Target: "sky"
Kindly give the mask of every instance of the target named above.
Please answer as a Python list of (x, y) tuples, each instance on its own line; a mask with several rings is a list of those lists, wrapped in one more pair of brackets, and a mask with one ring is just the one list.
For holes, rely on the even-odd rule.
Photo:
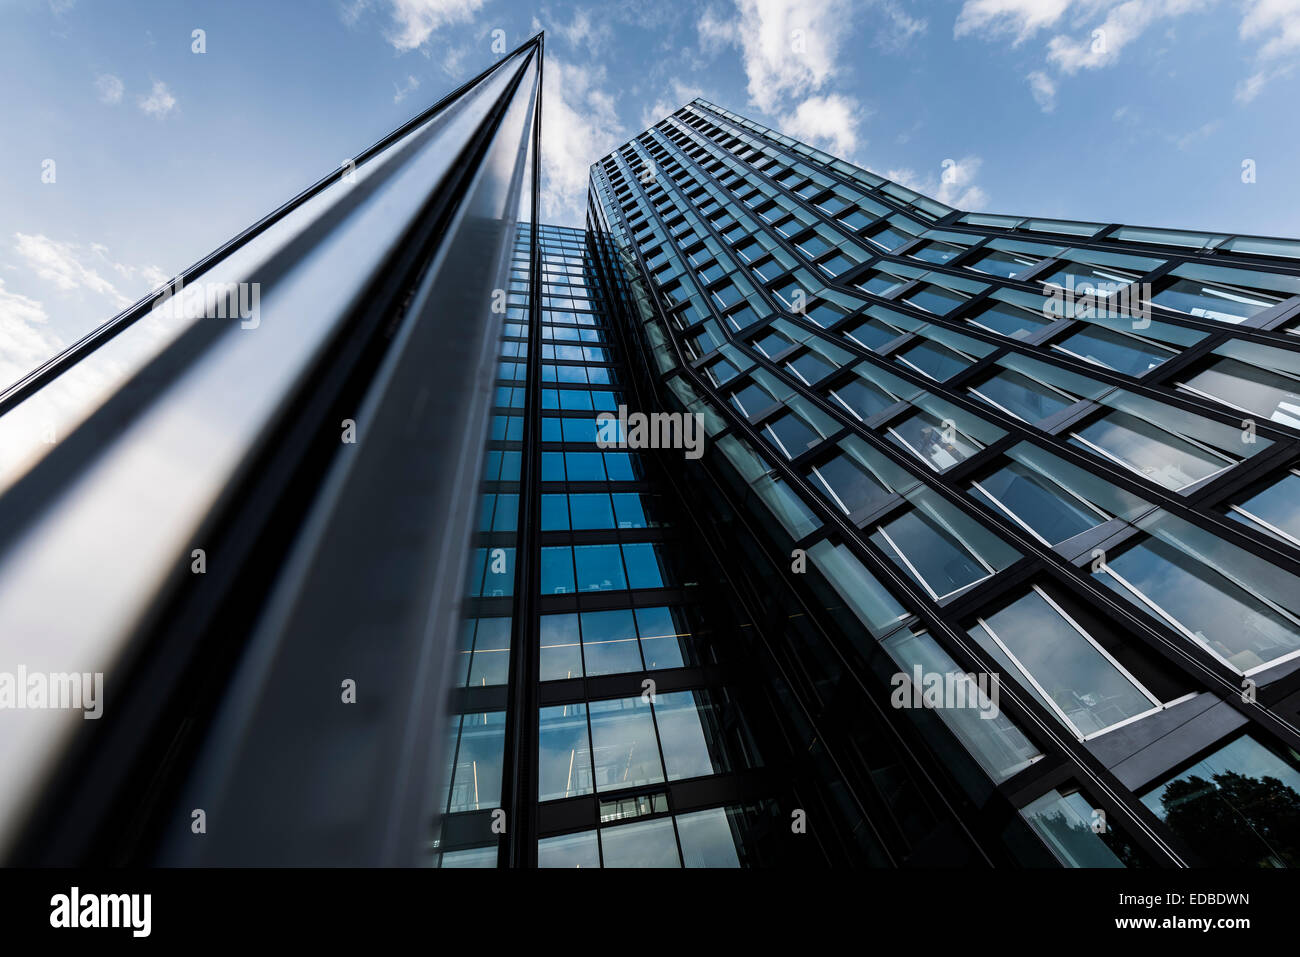
[(590, 164), (698, 95), (961, 208), (1002, 213), (1296, 237), (1300, 231), (1300, 0), (623, 0), (543, 4), (490, 0), (0, 0), (0, 387), (12, 381), (170, 278), (492, 62), (495, 30), (511, 49), (541, 28), (547, 30), (543, 149), (543, 219), (580, 226)]

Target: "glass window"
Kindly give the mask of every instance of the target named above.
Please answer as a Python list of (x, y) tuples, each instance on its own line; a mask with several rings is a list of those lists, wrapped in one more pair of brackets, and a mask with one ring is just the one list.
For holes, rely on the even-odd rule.
[(926, 284), (907, 296), (905, 301), (917, 307), (938, 315), (945, 315), (967, 301), (970, 297), (961, 293), (935, 285)]
[(571, 593), (575, 591), (573, 574), (572, 553), (570, 547), (542, 547), (541, 552), (540, 574), (542, 594), (558, 594)]
[(1044, 315), (1009, 304), (997, 303), (967, 321), (982, 326), (996, 333), (1018, 340), (1026, 338), (1045, 326), (1050, 325), (1054, 320)]
[(937, 471), (941, 472), (975, 454), (981, 447), (977, 442), (959, 432), (951, 420), (946, 422), (926, 411), (919, 411), (889, 427), (888, 432), (890, 439), (903, 447)]
[(641, 697), (594, 701), (589, 704), (597, 790), (602, 792), (663, 782), (664, 778), (650, 704)]
[(724, 808), (715, 808), (676, 816), (679, 839), (685, 867), (718, 868), (737, 868), (741, 866), (735, 837), (730, 819), (733, 812)]
[(629, 587), (634, 589), (659, 588), (671, 583), (672, 579), (659, 547), (651, 542), (622, 545), (624, 560), (626, 564)]
[(1300, 774), (1298, 756), (1288, 748), (1285, 760), (1249, 736), (1242, 736), (1144, 795), (1143, 802), (1212, 867), (1292, 868), (1300, 866)]
[(635, 615), (645, 666), (649, 670), (679, 667), (698, 662), (698, 656), (691, 648), (693, 630), (683, 609), (661, 606), (648, 608), (636, 608)]
[(1007, 514), (1048, 545), (1056, 545), (1104, 522), (1108, 517), (1104, 512), (1070, 492), (1047, 476), (1019, 462), (1012, 462), (973, 485), (972, 495), (1000, 512)]
[(505, 741), (505, 711), (467, 714), (462, 717), (459, 745), (456, 752), (448, 809), (449, 813), (495, 808), (500, 805)]
[(996, 661), (1081, 739), (1159, 708), (1160, 703), (1037, 586), (1026, 595), (992, 615), (981, 618), (968, 632)]
[(1254, 289), (1224, 284), (1217, 284), (1189, 278), (1176, 278), (1170, 285), (1152, 297), (1152, 301), (1162, 306), (1197, 317), (1235, 324), (1240, 323), (1265, 310), (1280, 304), (1286, 297), (1282, 295), (1267, 293)]
[(512, 619), (507, 617), (478, 618), (468, 680), (470, 685), (484, 686), (505, 684), (508, 679), (510, 652), (510, 636)]
[(1031, 424), (1041, 421), (1074, 404), (1074, 398), (1011, 369), (996, 374), (972, 391), (976, 396)]
[(964, 247), (938, 241), (930, 241), (908, 254), (912, 257), (929, 263), (940, 264), (946, 263), (955, 258), (965, 251)]
[(845, 514), (850, 515), (862, 509), (885, 502), (894, 494), (860, 462), (849, 454), (840, 454), (820, 465), (812, 468), (811, 475), (815, 480), (814, 485), (819, 485)]
[(583, 612), (581, 617), (582, 651), (588, 676), (595, 675), (635, 672), (643, 670), (633, 613), (629, 608), (607, 611)]
[(1249, 525), (1292, 544), (1300, 546), (1300, 475), (1293, 471), (1287, 474), (1272, 486), (1257, 493), (1240, 504), (1232, 506), (1228, 514), (1230, 518)]
[(562, 494), (542, 494), (541, 499), (541, 526), (543, 531), (569, 530), (568, 496)]
[(578, 616), (574, 614), (550, 614), (540, 616), (539, 628), (540, 632), (540, 680), (544, 681), (583, 676), (583, 669)]
[(539, 802), (592, 793), (591, 756), (585, 705), (579, 703), (541, 708), (539, 730)]
[(972, 360), (960, 353), (936, 342), (924, 341), (899, 353), (900, 360), (938, 381), (944, 381), (966, 368)]
[[(940, 707), (933, 709), (994, 782), (1001, 783), (1038, 760), (1042, 755), (1009, 718), (980, 692), (973, 675), (968, 675), (926, 632), (914, 633), (903, 629), (885, 639), (882, 644), (903, 671), (899, 673), (909, 681), (919, 673), (925, 679), (932, 675), (943, 676), (944, 681), (963, 682), (968, 688), (969, 700), (976, 700), (981, 707)], [(912, 693), (910, 685), (902, 689)]]
[(856, 378), (829, 393), (846, 409), (864, 421), (897, 403), (898, 398), (879, 386), (862, 378)]
[(601, 866), (598, 838), (595, 829), (538, 840), (538, 868), (597, 868)]
[(567, 480), (571, 482), (586, 481), (604, 481), (606, 477), (601, 452), (566, 452), (564, 456), (567, 473)]
[(991, 572), (964, 543), (936, 519), (915, 508), (881, 526), (871, 537), (891, 560), (930, 591), (933, 597), (942, 597), (962, 589), (989, 576)]
[(1222, 561), (1232, 546), (1219, 542), (1214, 554), (1207, 554), (1189, 542), (1181, 547), (1160, 538), (1147, 538), (1103, 565), (1094, 575), (1123, 596), (1169, 622), (1181, 632), (1242, 673), (1248, 673), (1300, 650), (1300, 628), (1292, 615), (1239, 584), (1238, 576), (1226, 574), (1206, 561)]
[(967, 265), (967, 267), (984, 273), (1005, 278), (1017, 278), (1030, 272), (1043, 258), (1037, 256), (994, 250), (980, 256)]
[(1224, 358), (1180, 384), (1185, 389), (1210, 398), (1240, 410), (1268, 417), (1271, 421), (1294, 428), (1300, 428), (1300, 378), (1282, 372), (1260, 368), (1232, 358)]
[(772, 420), (764, 426), (764, 433), (787, 458), (795, 458), (806, 450), (819, 444), (821, 436), (796, 415), (787, 412)]
[(878, 351), (904, 334), (904, 331), (876, 318), (872, 318), (855, 326), (843, 330), (843, 334), (864, 348), (874, 351)]
[[(1077, 790), (1067, 794), (1051, 790), (1021, 810), (1022, 815), (1062, 864), (1071, 867), (1111, 868), (1133, 866), (1137, 863), (1135, 852), (1107, 825), (1101, 834), (1100, 818), (1088, 800)], [(1117, 847), (1125, 859), (1116, 854), (1112, 847)]]
[(624, 572), (618, 544), (574, 546), (573, 552), (577, 570), (577, 590), (581, 592), (619, 590), (628, 588)]
[(1203, 445), (1165, 431), (1152, 422), (1126, 412), (1113, 412), (1072, 435), (1072, 444), (1085, 446), (1166, 488), (1177, 491), (1217, 473), (1234, 464), (1233, 460)]
[(609, 495), (604, 493), (588, 494), (573, 493), (569, 497), (569, 505), (572, 517), (572, 529), (577, 530), (614, 528), (614, 517)]
[[(732, 771), (749, 764), (749, 756), (737, 747), (728, 747), (722, 720), (714, 707), (712, 693), (708, 691), (658, 693), (653, 702), (668, 780), (678, 780)], [(741, 733), (731, 728), (731, 734)]]
[(1142, 375), (1175, 355), (1174, 351), (1154, 344), (1136, 336), (1098, 326), (1090, 326), (1064, 339), (1054, 347), (1084, 359), (1125, 374), (1137, 377)]
[(602, 828), (600, 833), (605, 868), (677, 868), (681, 866), (676, 841), (672, 818), (663, 818)]

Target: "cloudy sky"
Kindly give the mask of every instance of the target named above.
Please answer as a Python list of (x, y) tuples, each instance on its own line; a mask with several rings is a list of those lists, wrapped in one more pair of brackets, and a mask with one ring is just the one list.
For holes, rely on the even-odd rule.
[[(503, 30), (511, 47), (543, 27), (548, 39), (544, 143), (544, 213), (553, 222), (579, 225), (589, 164), (694, 96), (705, 96), (964, 209), (1297, 236), (1300, 205), (1300, 0), (654, 0), (534, 4), (496, 0), (0, 0), (0, 385), (11, 381), (179, 271), (492, 61), (492, 31)], [(1242, 182), (1244, 162), (1253, 163), (1255, 182)], [(195, 52), (194, 30), (202, 30), (204, 52)]]

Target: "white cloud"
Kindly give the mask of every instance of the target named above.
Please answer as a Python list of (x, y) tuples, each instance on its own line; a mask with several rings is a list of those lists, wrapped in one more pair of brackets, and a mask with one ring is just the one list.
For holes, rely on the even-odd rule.
[(413, 75), (408, 75), (407, 79), (401, 86), (395, 85), (394, 104), (400, 103), (408, 95), (418, 89), (420, 85), (419, 79)]
[(886, 28), (878, 31), (876, 38), (877, 45), (888, 50), (901, 50), (914, 38), (924, 33), (929, 28), (927, 19), (911, 17), (897, 0), (874, 0), (873, 4), (883, 15), (887, 24)]
[(140, 109), (149, 115), (160, 119), (165, 117), (176, 107), (176, 100), (166, 84), (162, 81), (155, 80), (152, 85), (151, 93), (147, 97), (141, 96), (138, 101)]
[(1210, 137), (1221, 125), (1219, 120), (1212, 120), (1205, 123), (1175, 140), (1176, 144), (1180, 150), (1185, 150), (1199, 141)]
[(984, 209), (988, 204), (988, 195), (974, 181), (982, 164), (982, 158), (975, 156), (967, 156), (959, 160), (945, 159), (941, 165), (939, 174), (921, 176), (911, 169), (898, 169), (890, 170), (884, 174), (888, 178), (958, 209), (970, 211)]
[(121, 102), (124, 92), (124, 85), (121, 79), (111, 74), (104, 74), (97, 77), (95, 84), (97, 96), (101, 102), (110, 105), (115, 105)]
[[(40, 278), (53, 284), (61, 291), (84, 289), (109, 298), (121, 307), (130, 303), (111, 282), (99, 274), (97, 270), (83, 263), (80, 248), (74, 244), (54, 240), (41, 234), (31, 235), (15, 232), (16, 245), (14, 249), (29, 268)], [(98, 255), (93, 249), (91, 255)]]
[(785, 98), (802, 96), (818, 91), (837, 72), (836, 60), (840, 40), (848, 31), (851, 9), (846, 0), (735, 0), (735, 16), (727, 17), (709, 9), (698, 19), (697, 28), (702, 47), (709, 52), (732, 44), (740, 48), (750, 102), (769, 115), (778, 109)]
[(1048, 44), (1048, 60), (1066, 74), (1075, 74), (1081, 69), (1095, 69), (1110, 65), (1117, 61), (1124, 48), (1134, 41), (1153, 23), (1161, 19), (1174, 17), (1206, 8), (1214, 0), (1127, 0), (1109, 9), (1104, 20), (1082, 37), (1061, 35), (1053, 36)]
[(1296, 64), (1292, 62), (1277, 66), (1271, 65), (1281, 58), (1293, 55), (1300, 50), (1300, 0), (1251, 0), (1239, 28), (1239, 36), (1246, 41), (1267, 38), (1257, 53), (1258, 69), (1238, 84), (1235, 96), (1240, 103), (1250, 103), (1271, 81), (1292, 74)]
[(0, 278), (0, 389), (14, 382), (64, 348), (64, 343), (48, 326), (46, 313), (40, 301), (6, 290), (4, 280)]
[[(52, 239), (42, 234), (15, 233), (14, 250), (29, 270), (37, 277), (52, 284), (60, 292), (88, 291), (106, 298), (118, 309), (129, 305), (142, 295), (164, 285), (171, 278), (155, 266), (134, 267), (115, 261), (108, 255), (109, 251), (103, 244), (93, 243), (87, 248), (78, 244)], [(127, 292), (121, 290), (100, 272), (101, 267), (119, 275)]]
[[(1064, 76), (1111, 66), (1120, 60), (1121, 54), (1155, 24), (1202, 12), (1218, 4), (1220, 0), (965, 0), (954, 24), (954, 36), (978, 35), (991, 40), (1010, 35), (1017, 46), (1044, 30), (1068, 25), (1071, 32), (1057, 32), (1045, 42), (1046, 61)], [(1237, 84), (1236, 99), (1244, 104), (1253, 100), (1269, 82), (1293, 72), (1296, 62), (1277, 64), (1280, 60), (1300, 54), (1300, 0), (1241, 0), (1242, 16), (1237, 32), (1242, 41), (1260, 43), (1255, 53), (1256, 69)], [(1175, 29), (1171, 24), (1163, 30), (1166, 41), (1172, 40)]]
[(562, 37), (571, 47), (580, 48), (589, 53), (596, 53), (613, 38), (612, 29), (608, 23), (594, 23), (590, 9), (576, 9), (571, 23), (567, 25), (559, 24), (546, 28)]
[(837, 156), (847, 157), (856, 151), (858, 144), (857, 129), (860, 111), (857, 101), (835, 93), (822, 96), (810, 96), (798, 105), (794, 111), (780, 118), (780, 127), (787, 135), (824, 147)]
[(1055, 109), (1057, 87), (1055, 82), (1045, 73), (1041, 71), (1034, 71), (1027, 75), (1031, 93), (1035, 101), (1043, 112), (1050, 113)]
[(473, 16), (483, 5), (486, 0), (390, 0), (395, 27), (386, 37), (396, 49), (403, 52), (416, 49), (422, 46), (436, 30), (446, 25), (469, 22)]
[(647, 129), (653, 126), (696, 98), (708, 98), (702, 89), (687, 84), (677, 78), (672, 78), (669, 82), (669, 92), (659, 96), (652, 105), (642, 111), (641, 126)]
[(603, 68), (571, 64), (551, 55), (546, 65), (545, 90), (546, 101), (542, 116), (542, 165), (543, 183), (542, 200), (544, 221), (565, 225), (581, 225), (583, 221), (590, 164), (625, 140), (626, 134), (619, 122), (613, 99), (606, 91), (606, 76)]
[(1253, 0), (1247, 4), (1247, 10), (1239, 28), (1239, 35), (1244, 40), (1266, 39), (1257, 54), (1261, 60), (1271, 60), (1300, 51), (1300, 0)]
[(1073, 0), (966, 0), (955, 22), (954, 35), (960, 37), (964, 35), (981, 33), (989, 35), (1012, 34), (1017, 45), (1029, 38), (1041, 29), (1054, 25), (1062, 16)]

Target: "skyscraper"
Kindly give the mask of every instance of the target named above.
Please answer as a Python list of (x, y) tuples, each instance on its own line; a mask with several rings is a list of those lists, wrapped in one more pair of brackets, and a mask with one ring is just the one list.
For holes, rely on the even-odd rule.
[[(699, 99), (596, 163), (592, 171), (592, 230), (609, 236), (637, 307), (629, 323), (667, 407), (703, 412), (710, 441), (702, 462), (709, 480), (688, 483), (717, 540), (758, 541), (771, 568), (768, 606), (815, 620), (808, 646), (776, 652), (804, 677), (804, 701), (849, 787), (872, 777), (851, 712), (888, 698), (918, 764), (987, 858), (1034, 862), (1045, 848), (1062, 865), (1296, 865), (1298, 844), (1300, 673), (1300, 528), (1295, 519), (1300, 243), (1287, 240), (961, 212)], [(856, 691), (864, 700), (855, 710), (840, 701)]]
[(1290, 497), (1300, 485), (1300, 241), (964, 213), (699, 99), (592, 165), (586, 230), (538, 223), (539, 122), (544, 100), (542, 39), (538, 36), (0, 397), (0, 671), (103, 676), (103, 717), (34, 708), (2, 728), (0, 759), (27, 770), (0, 785), (0, 832), (11, 860), (41, 862), (409, 864), (441, 866), (1292, 866), (1300, 862), (1300, 520)]

